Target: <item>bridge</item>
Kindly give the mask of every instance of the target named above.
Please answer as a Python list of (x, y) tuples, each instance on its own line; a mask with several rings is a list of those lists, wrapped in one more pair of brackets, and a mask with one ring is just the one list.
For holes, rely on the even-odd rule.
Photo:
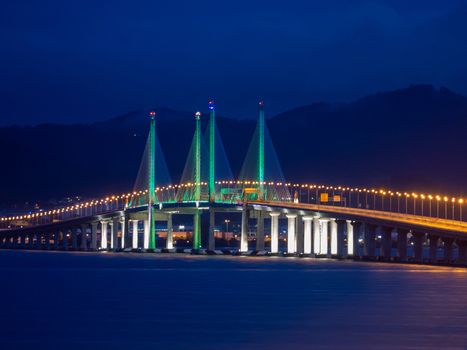
[[(401, 192), (393, 190), (285, 182), (266, 124), (263, 101), (259, 103), (259, 116), (255, 132), (239, 176), (234, 180), (217, 128), (214, 101), (209, 101), (209, 125), (203, 135), (201, 125), (201, 112), (195, 112), (195, 131), (185, 167), (179, 185), (171, 182), (157, 135), (155, 111), (149, 113), (150, 128), (146, 146), (134, 188), (129, 193), (115, 194), (67, 206), (9, 216), (0, 217), (0, 247), (8, 249), (43, 249), (50, 250), (176, 252), (173, 234), (173, 218), (182, 214), (192, 218), (191, 248), (182, 251), (197, 254), (213, 254), (274, 255), (361, 259), (369, 260), (450, 264), (460, 266), (467, 266), (467, 223), (461, 214), (465, 199), (451, 196)], [(215, 228), (217, 216), (227, 213), (241, 217), (240, 243), (238, 251), (216, 249)], [(163, 246), (156, 246), (157, 239), (156, 222), (163, 222), (166, 230)], [(280, 223), (286, 223), (286, 236), (280, 240)], [(264, 228), (269, 223), (269, 231)]]

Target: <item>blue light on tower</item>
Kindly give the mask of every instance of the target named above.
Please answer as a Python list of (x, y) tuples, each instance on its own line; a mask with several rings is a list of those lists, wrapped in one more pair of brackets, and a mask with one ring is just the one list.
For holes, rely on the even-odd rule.
[(215, 106), (214, 101), (212, 100), (210, 100), (208, 104), (208, 108), (211, 110), (213, 110)]

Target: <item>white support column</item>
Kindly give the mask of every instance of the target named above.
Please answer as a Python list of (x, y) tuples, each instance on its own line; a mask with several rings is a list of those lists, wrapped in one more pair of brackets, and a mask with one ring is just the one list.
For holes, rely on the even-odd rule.
[(125, 249), (125, 237), (127, 229), (127, 220), (129, 220), (125, 217), (121, 217), (120, 219), (121, 227), (121, 249)]
[(110, 237), (109, 248), (112, 249), (113, 249), (114, 245), (114, 234), (113, 236), (114, 228), (113, 230), (114, 222), (112, 221), (109, 222), (110, 232)]
[(248, 213), (248, 210), (244, 207), (242, 211), (241, 233), (240, 252), (247, 252), (248, 250), (248, 227), (249, 229), (248, 222), (249, 217)]
[(346, 220), (347, 241), (347, 253), (349, 256), (353, 256), (354, 254), (354, 234), (352, 222), (351, 220)]
[(149, 235), (150, 237), (149, 231), (150, 227), (149, 226), (149, 221), (150, 220), (146, 219), (144, 221), (144, 232), (143, 247), (144, 249), (148, 249), (149, 247)]
[(296, 219), (297, 215), (295, 214), (289, 214), (285, 216), (288, 218), (288, 223), (287, 244), (287, 253), (291, 254), (296, 253), (297, 249), (296, 234)]
[(173, 227), (172, 214), (169, 213), (167, 219), (167, 237), (166, 248), (168, 249), (172, 249), (174, 248), (173, 243)]
[(138, 220), (132, 220), (132, 249), (137, 249), (138, 247)]
[(270, 214), (271, 218), (271, 253), (278, 253), (279, 249), (279, 217), (280, 213), (275, 212), (271, 212)]
[(320, 249), (319, 254), (322, 255), (327, 255), (328, 253), (328, 227), (329, 219), (321, 218), (319, 219), (320, 225)]
[(320, 253), (320, 244), (321, 226), (319, 220), (319, 216), (314, 216), (313, 219), (313, 253), (317, 255)]
[(303, 217), (304, 225), (304, 254), (311, 254), (312, 252), (312, 223), (313, 217), (311, 216), (305, 216)]
[(108, 247), (107, 237), (108, 231), (108, 221), (101, 221), (101, 243), (100, 247), (102, 250), (106, 250)]
[(332, 218), (330, 218), (330, 226), (331, 246), (331, 255), (337, 255), (338, 253), (338, 245), (337, 224), (336, 219)]

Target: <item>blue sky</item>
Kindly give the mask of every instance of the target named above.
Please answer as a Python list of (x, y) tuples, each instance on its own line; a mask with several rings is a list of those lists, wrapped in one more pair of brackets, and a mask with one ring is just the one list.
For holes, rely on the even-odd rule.
[(220, 114), (241, 118), (256, 115), (256, 103), (259, 98), (266, 100), (268, 114), (274, 114), (293, 107), (320, 101), (347, 101), (369, 93), (403, 87), (417, 83), (429, 83), (467, 94), (467, 1), (288, 1), (284, 2), (256, 1), (177, 1), (54, 1), (16, 1), (0, 4), (0, 124), (54, 122), (87, 122), (104, 119), (136, 109), (163, 106), (186, 110), (205, 109), (208, 98), (215, 97)]

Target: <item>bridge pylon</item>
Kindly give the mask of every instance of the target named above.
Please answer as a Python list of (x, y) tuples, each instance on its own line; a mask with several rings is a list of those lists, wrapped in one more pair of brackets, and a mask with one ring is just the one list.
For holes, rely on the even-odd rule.
[(260, 100), (259, 105), (259, 109), (258, 130), (259, 128), (258, 136), (259, 140), (258, 141), (258, 165), (257, 163), (258, 168), (257, 173), (258, 175), (257, 180), (259, 184), (259, 199), (264, 199), (264, 180), (265, 182), (264, 173), (264, 142), (265, 131), (264, 108), (264, 102)]
[[(196, 125), (195, 128), (195, 139), (194, 143), (195, 147), (194, 153), (195, 165), (194, 178), (195, 192), (194, 199), (198, 204), (201, 199), (201, 124), (201, 112), (197, 111), (195, 114)], [(199, 209), (197, 208), (194, 216), (193, 239), (193, 249), (197, 250), (201, 248), (201, 214)]]
[(214, 101), (210, 100), (208, 105), (210, 114), (209, 127), (209, 176), (208, 182), (209, 188), (209, 201), (214, 203), (216, 194), (215, 191), (215, 145), (216, 141), (215, 136), (216, 132), (215, 115), (215, 108)]
[(149, 238), (148, 236), (149, 241), (147, 245), (149, 249), (155, 249), (156, 245), (154, 212), (155, 194), (155, 140), (156, 136), (155, 121), (156, 112), (152, 111), (149, 113), (150, 119), (149, 148), (149, 158), (148, 191), (148, 211), (149, 233)]
[(243, 182), (243, 188), (254, 188), (258, 190), (254, 193), (250, 192), (246, 199), (272, 200), (274, 201), (281, 200), (290, 200), (290, 194), (285, 184), (285, 179), (266, 124), (264, 109), (264, 101), (258, 102), (258, 122), (239, 176), (239, 180)]

